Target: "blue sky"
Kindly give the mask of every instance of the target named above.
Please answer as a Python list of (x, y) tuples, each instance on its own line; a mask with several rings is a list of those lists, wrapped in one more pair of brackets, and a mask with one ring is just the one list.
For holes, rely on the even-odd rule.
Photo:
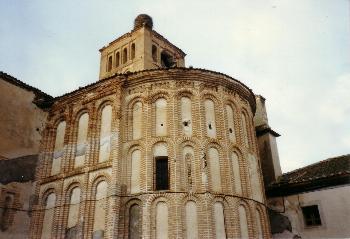
[(131, 30), (134, 18), (141, 13), (147, 13), (153, 17), (154, 29), (187, 53), (186, 65), (223, 72), (236, 78), (266, 98), (266, 102), (270, 126), (282, 135), (278, 140), (278, 144), (282, 169), (285, 172), (334, 156), (350, 153), (350, 4), (348, 0), (251, 0), (218, 0), (172, 1), (168, 0), (142, 1), (93, 0), (79, 1), (66, 0), (56, 1), (40, 1), (0, 0), (0, 70), (13, 76), (54, 96), (58, 96), (98, 80), (99, 64), (99, 49), (120, 35)]

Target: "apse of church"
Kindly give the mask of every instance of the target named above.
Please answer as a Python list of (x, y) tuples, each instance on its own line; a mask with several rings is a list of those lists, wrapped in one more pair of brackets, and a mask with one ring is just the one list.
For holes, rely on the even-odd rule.
[(133, 30), (125, 34), (101, 49), (100, 81), (56, 98), (49, 110), (41, 147), (35, 192), (38, 199), (34, 207), (31, 224), (31, 238), (208, 238), (270, 238), (263, 185), (253, 119), (256, 108), (255, 95), (248, 87), (231, 77), (217, 72), (201, 69), (185, 68), (185, 53), (154, 30), (152, 20), (149, 16), (142, 14), (136, 18)]

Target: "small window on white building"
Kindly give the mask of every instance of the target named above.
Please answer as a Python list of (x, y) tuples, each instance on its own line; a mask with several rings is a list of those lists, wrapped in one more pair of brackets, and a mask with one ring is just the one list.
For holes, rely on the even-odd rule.
[(305, 226), (318, 226), (322, 225), (319, 210), (317, 205), (312, 205), (310, 206), (306, 206), (301, 208), (302, 210), (303, 215), (305, 224)]

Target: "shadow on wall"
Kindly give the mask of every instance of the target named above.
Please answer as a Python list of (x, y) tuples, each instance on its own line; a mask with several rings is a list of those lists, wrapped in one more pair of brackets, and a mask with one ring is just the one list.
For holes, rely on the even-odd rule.
[(270, 223), (272, 238), (275, 239), (297, 239), (301, 238), (300, 236), (293, 233), (291, 223), (288, 217), (281, 214), (273, 210), (270, 209), (268, 210), (269, 214)]

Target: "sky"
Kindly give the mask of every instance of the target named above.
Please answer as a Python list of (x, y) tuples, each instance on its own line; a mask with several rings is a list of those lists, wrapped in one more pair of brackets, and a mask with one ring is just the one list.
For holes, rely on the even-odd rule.
[(149, 14), (153, 19), (154, 29), (180, 48), (186, 53), (186, 66), (209, 69), (227, 74), (243, 82), (257, 94), (263, 95), (266, 99), (266, 104), (270, 127), (282, 135), (277, 140), (282, 171), (286, 172), (332, 157), (350, 153), (350, 0), (344, 0), (202, 0), (141, 0), (137, 1), (103, 0), (62, 0), (58, 1), (36, 0), (27, 1), (15, 0), (0, 0), (0, 69), (16, 78), (53, 96), (58, 96), (98, 80), (100, 54), (98, 49), (132, 29), (134, 18), (141, 13)]

